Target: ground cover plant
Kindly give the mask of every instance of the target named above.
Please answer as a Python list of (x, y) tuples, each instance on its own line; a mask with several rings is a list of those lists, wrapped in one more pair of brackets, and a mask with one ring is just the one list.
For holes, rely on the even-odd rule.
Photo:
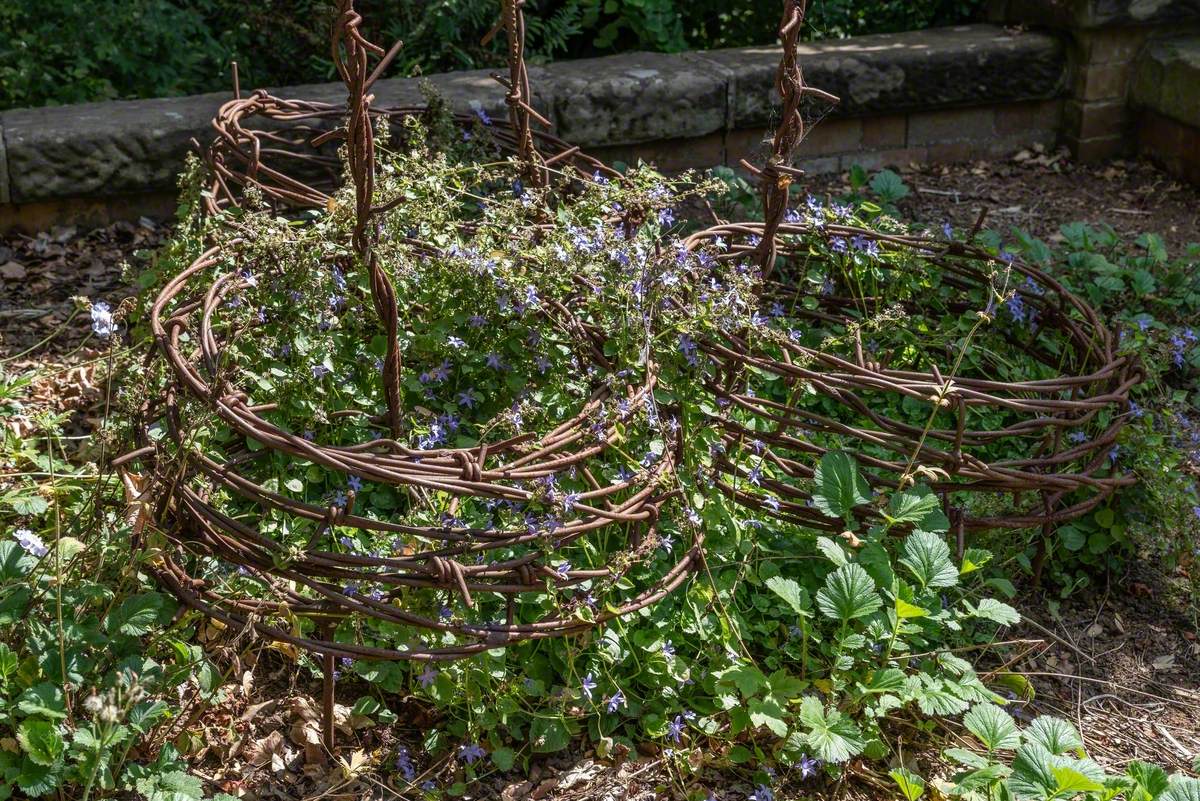
[[(948, 544), (948, 521), (918, 462), (897, 491), (871, 492), (860, 464), (838, 449), (811, 464), (813, 504), (834, 531), (781, 522), (738, 505), (713, 486), (715, 462), (729, 460), (747, 492), (767, 498), (772, 471), (750, 437), (729, 448), (708, 422), (720, 411), (702, 390), (713, 368), (696, 344), (722, 331), (751, 329), (767, 340), (799, 330), (789, 311), (759, 300), (754, 269), (720, 261), (722, 242), (689, 255), (677, 245), (686, 195), (714, 188), (700, 179), (673, 183), (643, 167), (611, 182), (578, 180), (568, 201), (524, 185), (517, 165), (493, 161), (483, 119), (471, 138), (408, 136), (380, 162), (380, 199), (405, 198), (382, 218), (382, 258), (412, 304), (405, 312), (405, 437), (418, 448), (520, 433), (579, 405), (592, 389), (586, 352), (540, 308), (561, 304), (606, 333), (600, 352), (632, 378), (658, 365), (654, 403), (624, 411), (616, 401), (595, 423), (621, 430), (622, 446), (601, 469), (607, 479), (651, 469), (674, 429), (689, 437), (651, 555), (620, 580), (636, 581), (680, 554), (693, 527), (705, 531), (705, 561), (694, 581), (662, 603), (587, 636), (525, 643), (441, 666), (355, 660), (340, 664), (347, 729), (370, 739), (339, 754), (325, 791), (390, 791), (424, 799), (475, 793), (492, 772), (524, 769), (541, 756), (585, 743), (601, 758), (618, 759), (651, 745), (665, 761), (668, 791), (696, 798), (782, 798), (839, 793), (865, 774), (887, 781), (884, 797), (1193, 799), (1197, 781), (1138, 762), (1108, 773), (1091, 761), (1073, 724), (1047, 715), (1017, 726), (1032, 685), (1010, 666), (1006, 628), (1019, 622), (1017, 582), (1031, 569), (1040, 533), (970, 543), (959, 556)], [(138, 472), (107, 467), (141, 424), (162, 431), (141, 409), (164, 377), (146, 362), (145, 308), (157, 289), (217, 237), (227, 251), (209, 270), (229, 287), (213, 311), (230, 344), (219, 372), (250, 395), (271, 393), (277, 424), (325, 442), (356, 443), (378, 429), (380, 343), (369, 308), (366, 275), (347, 255), (352, 201), (344, 191), (328, 209), (299, 220), (282, 219), (251, 202), (216, 228), (194, 216), (196, 179), (188, 178), (176, 237), (137, 278), (145, 295), (116, 309), (86, 302), (108, 416), (83, 450), (70, 440), (64, 416), (25, 414), (34, 374), (6, 372), (0, 391), (5, 470), (0, 499), (7, 535), (0, 549), (0, 674), (5, 698), (0, 785), (13, 796), (203, 798), (221, 789), (188, 771), (195, 718), (222, 704), (252, 657), (303, 680), (317, 671), (310, 655), (264, 645), (180, 608), (149, 579), (167, 544)], [(1074, 227), (1058, 247), (1012, 232), (981, 232), (977, 239), (996, 253), (996, 281), (922, 339), (893, 321), (876, 332), (917, 363), (932, 349), (959, 349), (967, 370), (999, 370), (1005, 332), (1023, 326), (1005, 282), (1005, 252), (1021, 252), (1087, 292), (1097, 275), (1112, 278), (1092, 300), (1119, 322), (1150, 374), (1116, 456), (1148, 480), (1083, 520), (1055, 531), (1044, 581), (1063, 593), (1140, 557), (1190, 569), (1198, 522), (1187, 466), (1195, 464), (1195, 442), (1184, 422), (1194, 416), (1196, 355), (1186, 323), (1196, 304), (1194, 252), (1171, 258), (1149, 236), (1132, 246)], [(523, 508), (451, 505), (437, 494), (420, 501), (319, 467), (246, 456), (256, 452), (199, 405), (185, 414), (195, 447), (233, 458), (276, 491), (335, 507), (350, 500), (366, 515), (454, 526), (503, 519), (546, 537), (565, 573), (600, 563), (611, 542), (553, 544), (553, 529), (589, 492), (583, 480), (545, 488)], [(937, 276), (867, 243), (838, 243), (818, 230), (808, 238), (814, 271), (796, 282), (893, 282), (900, 293), (935, 293)], [(796, 197), (794, 214), (896, 228), (903, 184), (888, 174), (855, 182), (857, 197)], [(234, 497), (214, 498), (281, 544), (303, 551), (313, 533)], [(940, 770), (916, 771), (903, 756), (964, 728), (972, 739), (946, 749)], [(198, 559), (209, 581), (252, 595), (262, 586), (253, 577)], [(333, 531), (330, 546), (351, 554), (414, 546)], [(347, 640), (404, 643), (416, 632), (372, 624), (337, 632)], [(468, 609), (452, 597), (429, 602), (428, 615), (486, 620), (497, 608)], [(583, 585), (559, 612), (592, 615), (610, 589)], [(285, 772), (305, 760), (279, 747), (253, 756)], [(715, 764), (749, 786), (736, 794), (704, 773)], [(799, 334), (838, 345), (842, 332), (806, 325)], [(781, 389), (757, 374), (748, 379), (759, 393)], [(438, 245), (434, 252), (413, 247), (413, 231)], [(916, 423), (929, 418), (929, 406), (908, 410)], [(382, 588), (367, 582), (353, 590), (368, 597)], [(969, 338), (957, 326), (985, 319)]]

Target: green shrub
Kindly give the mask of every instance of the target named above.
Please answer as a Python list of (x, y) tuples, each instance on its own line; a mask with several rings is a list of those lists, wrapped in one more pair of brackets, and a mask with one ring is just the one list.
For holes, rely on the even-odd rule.
[[(229, 61), (238, 60), (243, 86), (276, 86), (333, 79), (327, 43), (332, 4), (329, 0), (99, 0), (83, 3), (66, 0), (17, 0), (0, 5), (0, 108), (217, 91), (230, 88)], [(779, 0), (760, 0), (731, 4), (707, 0), (531, 0), (527, 5), (528, 56), (532, 61), (640, 50), (665, 51), (753, 45), (773, 42), (780, 14)], [(499, 65), (503, 58), (503, 36), (485, 48), (479, 42), (498, 16), (499, 0), (365, 0), (358, 4), (368, 35), (381, 43), (403, 38), (405, 46), (391, 74), (416, 74)], [(922, 0), (918, 2), (834, 0), (810, 5), (811, 30), (816, 38), (902, 30), (957, 23), (969, 19), (981, 0)]]

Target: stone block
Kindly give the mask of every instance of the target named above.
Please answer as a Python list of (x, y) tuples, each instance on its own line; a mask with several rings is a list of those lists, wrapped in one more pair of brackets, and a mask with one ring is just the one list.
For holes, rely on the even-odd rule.
[(862, 118), (862, 144), (864, 148), (878, 148), (882, 149), (902, 147), (907, 143), (907, 115), (883, 115)]
[(906, 147), (893, 149), (844, 154), (840, 160), (840, 169), (848, 170), (857, 165), (867, 170), (876, 170), (888, 167), (904, 167), (912, 163), (920, 164), (930, 160), (931, 148), (921, 147)]
[(997, 134), (1002, 136), (1043, 134), (1048, 133), (1053, 137), (1061, 129), (1063, 112), (1063, 100), (1049, 100), (1011, 104), (995, 107), (995, 127)]
[(1136, 74), (1131, 94), (1133, 102), (1193, 127), (1200, 128), (1200, 36), (1190, 36), (1152, 42), (1137, 61)]
[(909, 115), (907, 143), (911, 145), (925, 145), (934, 143), (964, 140), (983, 140), (995, 135), (995, 111), (991, 106), (986, 107), (925, 112), (915, 112)]
[(802, 158), (796, 161), (796, 166), (802, 170), (807, 175), (825, 175), (839, 172), (842, 169), (841, 164), (841, 160), (839, 156), (823, 156), (825, 157), (806, 158)]
[(1101, 28), (1117, 25), (1150, 25), (1193, 20), (1200, 16), (1200, 9), (1193, 0), (1006, 0), (993, 0), (988, 19), (995, 22), (1002, 16), (1005, 21), (1083, 29)]
[(1200, 184), (1200, 129), (1182, 123), (1177, 120), (1151, 110), (1146, 110), (1138, 122), (1138, 151), (1147, 155), (1173, 173), (1191, 182)]
[(772, 138), (774, 131), (765, 127), (737, 129), (725, 132), (725, 155), (726, 163), (731, 166), (736, 165), (743, 159), (752, 164), (761, 165), (770, 151)]
[(1081, 162), (1093, 162), (1106, 160), (1126, 154), (1130, 149), (1130, 143), (1126, 136), (1122, 135), (1103, 136), (1086, 139), (1081, 139), (1068, 134), (1064, 139), (1075, 159)]
[(1066, 135), (1079, 140), (1087, 140), (1096, 138), (1123, 134), (1127, 125), (1129, 117), (1126, 105), (1123, 101), (1084, 103), (1071, 100), (1066, 102), (1064, 109), (1064, 127)]
[[(969, 25), (893, 34), (883, 34), (801, 44), (799, 55), (806, 83), (841, 97), (835, 114), (851, 116), (1024, 99), (1048, 98), (1057, 95), (1065, 85), (1066, 53), (1062, 41), (1053, 35), (1026, 32), (1016, 35), (990, 25)], [(730, 74), (733, 88), (733, 124), (737, 128), (772, 124), (779, 99), (773, 85), (781, 51), (777, 46), (708, 51), (703, 58), (720, 65)]]
[(842, 153), (859, 149), (862, 143), (863, 133), (863, 121), (858, 118), (828, 118), (815, 125), (809, 127), (797, 151), (797, 157), (803, 158)]
[(685, 139), (659, 140), (627, 146), (623, 149), (626, 156), (623, 160), (630, 164), (636, 164), (639, 160), (653, 165), (660, 170), (670, 172), (693, 168), (703, 169), (726, 163), (724, 134), (718, 131), (701, 137)]
[(553, 71), (553, 101), (559, 136), (579, 146), (630, 144), (656, 140), (698, 137), (725, 129), (728, 78), (721, 69), (705, 60), (686, 58), (665, 54), (633, 53), (615, 57), (577, 60), (555, 64)]
[(7, 204), (11, 202), (8, 171), (8, 162), (3, 127), (0, 123), (0, 205)]
[(1076, 47), (1082, 64), (1105, 64), (1129, 62), (1134, 59), (1151, 34), (1151, 30), (1147, 28), (1130, 27), (1077, 32), (1076, 37)]
[(1073, 82), (1072, 97), (1086, 102), (1102, 100), (1124, 100), (1134, 67), (1131, 61), (1117, 63), (1082, 65), (1078, 66)]

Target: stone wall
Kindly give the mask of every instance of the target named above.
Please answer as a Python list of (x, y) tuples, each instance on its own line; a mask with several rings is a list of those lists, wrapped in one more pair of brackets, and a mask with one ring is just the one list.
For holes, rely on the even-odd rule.
[[(1062, 37), (1050, 33), (1010, 31), (993, 25), (971, 25), (901, 34), (868, 36), (806, 44), (800, 55), (807, 82), (842, 97), (840, 106), (813, 130), (800, 149), (800, 163), (811, 170), (831, 172), (858, 162), (870, 168), (913, 161), (950, 161), (1007, 154), (1032, 143), (1054, 144), (1065, 113), (1062, 97), (1068, 88), (1068, 56)], [(775, 46), (668, 55), (641, 53), (557, 63), (530, 69), (537, 108), (555, 123), (557, 134), (608, 159), (647, 159), (666, 169), (731, 164), (758, 155), (775, 117), (774, 79), (780, 53)], [(0, 113), (0, 228), (41, 228), (54, 221), (98, 222), (110, 215), (169, 211), (174, 178), (193, 139), (210, 139), (209, 121), (227, 93), (188, 97), (16, 110)], [(430, 76), (435, 86), (457, 108), (479, 104), (495, 117), (504, 113), (502, 92), (485, 70)], [(410, 105), (422, 102), (416, 80), (379, 81), (375, 91), (379, 105)], [(338, 84), (277, 89), (283, 95), (339, 102), (345, 92)]]
[(1159, 161), (1170, 170), (1195, 183), (1200, 183), (1200, 36), (1186, 36), (1153, 42), (1142, 54), (1137, 62), (1131, 94), (1132, 104), (1138, 115), (1137, 142), (1140, 151)]
[[(1138, 141), (1135, 132), (1143, 120), (1129, 99), (1140, 54), (1158, 40), (1200, 30), (1200, 0), (990, 0), (989, 15), (993, 21), (1054, 31), (1065, 37), (1069, 58), (1069, 91), (1065, 102), (1062, 138), (1079, 160), (1094, 160), (1133, 153)], [(1200, 86), (1192, 86), (1193, 96), (1200, 94)]]

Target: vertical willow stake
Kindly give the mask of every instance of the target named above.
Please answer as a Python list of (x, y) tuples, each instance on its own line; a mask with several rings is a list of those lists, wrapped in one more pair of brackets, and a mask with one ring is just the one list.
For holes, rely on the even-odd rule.
[(782, 116), (773, 139), (771, 153), (765, 166), (759, 169), (743, 160), (742, 165), (760, 178), (764, 217), (764, 229), (762, 239), (758, 246), (757, 257), (764, 279), (770, 276), (777, 253), (775, 235), (786, 213), (790, 186), (793, 180), (802, 176), (802, 171), (790, 166), (792, 156), (805, 135), (806, 128), (803, 116), (802, 104), (805, 95), (818, 96), (830, 103), (838, 103), (837, 98), (820, 90), (805, 86), (797, 55), (799, 37), (805, 19), (807, 0), (786, 0), (778, 33), (784, 49), (777, 75), (776, 87), (782, 97)]
[[(385, 329), (386, 347), (382, 375), (388, 411), (388, 423), (393, 439), (401, 434), (401, 392), (400, 384), (401, 362), (398, 335), (398, 310), (394, 286), (380, 266), (374, 248), (378, 235), (378, 229), (372, 224), (375, 158), (369, 89), (398, 51), (400, 42), (387, 52), (363, 38), (359, 30), (362, 17), (353, 9), (353, 0), (337, 0), (338, 15), (332, 32), (332, 56), (338, 72), (348, 91), (348, 117), (345, 133), (348, 168), (355, 187), (356, 217), (352, 240), (354, 250), (361, 264), (369, 271), (372, 297), (376, 312)], [(372, 56), (381, 58), (373, 72), (368, 73), (368, 60)]]
[(486, 45), (503, 27), (508, 40), (508, 51), (507, 60), (509, 71), (507, 79), (497, 74), (491, 76), (507, 89), (506, 97), (511, 125), (515, 133), (518, 156), (523, 166), (524, 177), (531, 186), (544, 187), (550, 182), (544, 159), (535, 146), (532, 129), (531, 119), (548, 128), (552, 127), (550, 121), (533, 109), (529, 77), (524, 55), (525, 39), (524, 0), (501, 0), (502, 6), (501, 17), (481, 42)]

